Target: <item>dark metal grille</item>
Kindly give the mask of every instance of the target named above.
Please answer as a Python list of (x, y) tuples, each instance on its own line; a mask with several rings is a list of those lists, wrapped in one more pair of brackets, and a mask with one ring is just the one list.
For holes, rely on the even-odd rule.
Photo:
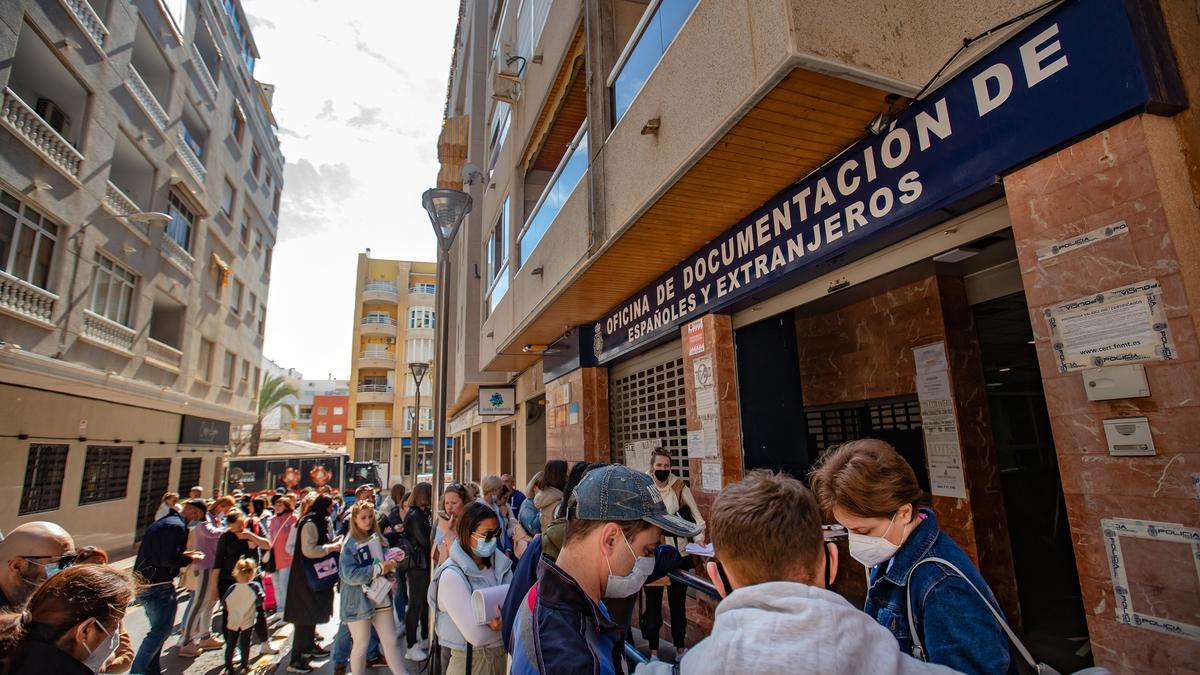
[(177, 492), (181, 495), (181, 498), (186, 498), (191, 488), (195, 486), (201, 485), (202, 458), (184, 458), (181, 461)]
[(62, 489), (69, 446), (59, 445), (30, 444), (20, 505), (18, 515), (57, 509), (60, 505)]
[(171, 460), (167, 458), (154, 458), (144, 460), (138, 507), (138, 516), (135, 533), (135, 539), (140, 541), (146, 529), (152, 522), (168, 486)]
[[(610, 405), (613, 449), (616, 461), (625, 463), (625, 446), (640, 441), (648, 441), (667, 450), (672, 456), (673, 471), (684, 480), (688, 480), (686, 399), (682, 358), (675, 358), (611, 380), (610, 385)], [(650, 467), (639, 467), (646, 471)]]
[(87, 446), (87, 448), (79, 501), (80, 505), (124, 498), (126, 495), (131, 463), (132, 447)]

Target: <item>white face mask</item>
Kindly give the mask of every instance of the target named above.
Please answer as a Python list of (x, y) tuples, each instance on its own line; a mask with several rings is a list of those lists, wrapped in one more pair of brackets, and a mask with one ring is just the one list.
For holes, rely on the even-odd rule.
[(95, 625), (99, 627), (108, 636), (107, 640), (97, 646), (94, 650), (90, 649), (86, 643), (83, 643), (83, 647), (88, 650), (89, 656), (84, 661), (84, 665), (91, 669), (93, 673), (100, 673), (108, 659), (110, 658), (118, 647), (120, 631), (119, 627), (110, 633), (101, 623), (98, 619)]
[(892, 558), (898, 551), (900, 547), (885, 538), (893, 525), (897, 514), (894, 514), (882, 536), (872, 536), (849, 532), (849, 551), (851, 556), (869, 569), (874, 567)]
[(630, 552), (635, 558), (633, 569), (626, 576), (616, 576), (612, 574), (611, 560), (605, 559), (609, 567), (609, 574), (603, 597), (610, 598), (624, 598), (634, 595), (642, 588), (654, 569), (656, 559), (652, 556), (637, 556), (622, 531), (622, 538)]

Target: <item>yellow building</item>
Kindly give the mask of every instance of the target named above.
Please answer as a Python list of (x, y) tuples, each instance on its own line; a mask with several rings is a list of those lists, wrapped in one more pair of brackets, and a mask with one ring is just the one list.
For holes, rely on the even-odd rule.
[[(411, 467), (410, 454), (414, 415), (419, 421), (420, 473), (431, 473), (433, 438), (433, 362), (436, 319), (435, 311), (436, 269), (434, 263), (375, 259), (360, 253), (357, 264), (350, 392), (348, 445), (355, 460), (372, 460), (388, 464), (393, 480), (407, 475)], [(418, 389), (410, 368), (412, 363), (431, 364)]]

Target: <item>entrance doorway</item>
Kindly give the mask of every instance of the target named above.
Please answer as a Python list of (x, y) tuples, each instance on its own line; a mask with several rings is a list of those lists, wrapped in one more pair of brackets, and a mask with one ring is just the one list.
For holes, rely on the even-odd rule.
[(154, 515), (157, 510), (168, 487), (171, 462), (171, 458), (156, 458), (144, 460), (137, 519), (135, 534), (135, 541), (140, 541), (149, 525), (154, 521)]
[(1000, 467), (1002, 487), (1027, 647), (1036, 655), (1062, 672), (1072, 672), (1093, 665), (1075, 558), (1067, 520), (1062, 487), (1025, 293), (1015, 293), (972, 306), (983, 364), (992, 430)]

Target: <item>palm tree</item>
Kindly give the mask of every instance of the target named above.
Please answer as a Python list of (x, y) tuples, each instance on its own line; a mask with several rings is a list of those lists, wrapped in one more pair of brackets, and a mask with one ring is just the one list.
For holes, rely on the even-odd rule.
[(250, 455), (254, 456), (258, 454), (259, 446), (261, 440), (263, 420), (269, 414), (280, 407), (287, 410), (295, 417), (296, 411), (295, 405), (282, 403), (286, 398), (299, 396), (299, 391), (295, 386), (287, 382), (284, 377), (264, 374), (257, 401), (257, 419), (251, 431), (250, 446)]

